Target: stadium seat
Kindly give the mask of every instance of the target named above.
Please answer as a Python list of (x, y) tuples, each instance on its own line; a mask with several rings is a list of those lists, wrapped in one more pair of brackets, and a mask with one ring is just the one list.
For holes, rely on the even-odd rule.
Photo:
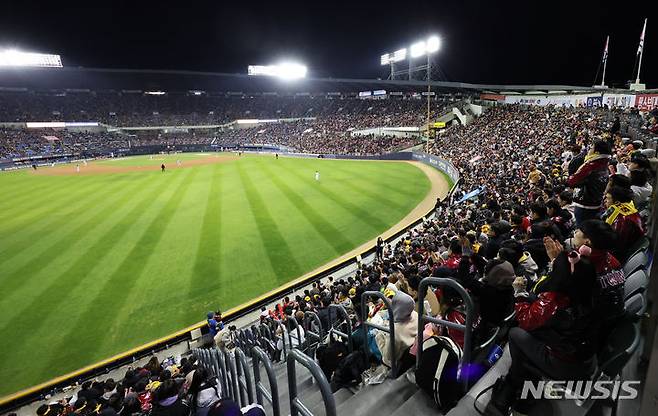
[(632, 246), (631, 246), (627, 252), (629, 254), (627, 258), (629, 259), (639, 252), (646, 252), (650, 245), (650, 241), (648, 237), (644, 236), (646, 237), (643, 237), (639, 240)]
[(605, 346), (598, 354), (599, 369), (601, 374), (606, 376), (612, 379), (619, 375), (626, 364), (638, 346), (640, 341), (640, 334), (638, 325), (628, 320), (625, 320), (616, 326), (609, 336)]
[(646, 300), (642, 293), (637, 293), (626, 299), (625, 304), (625, 312), (628, 317), (639, 319), (644, 313), (647, 307)]
[(628, 299), (632, 296), (638, 293), (643, 293), (646, 289), (649, 283), (648, 277), (644, 270), (640, 269), (626, 276), (626, 281), (624, 287), (624, 298)]
[(636, 271), (642, 269), (646, 269), (648, 262), (648, 257), (644, 251), (639, 251), (630, 258), (626, 262), (623, 267), (624, 272), (626, 276), (630, 276), (632, 274)]

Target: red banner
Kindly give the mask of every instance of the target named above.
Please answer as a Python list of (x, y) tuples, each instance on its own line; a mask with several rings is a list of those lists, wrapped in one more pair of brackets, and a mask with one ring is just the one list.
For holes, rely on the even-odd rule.
[(480, 95), (480, 99), (485, 100), (499, 101), (503, 101), (505, 100), (505, 96), (504, 95), (490, 94), (484, 94), (484, 93)]
[(643, 111), (650, 111), (658, 107), (658, 94), (638, 94), (636, 97), (635, 106), (639, 109)]

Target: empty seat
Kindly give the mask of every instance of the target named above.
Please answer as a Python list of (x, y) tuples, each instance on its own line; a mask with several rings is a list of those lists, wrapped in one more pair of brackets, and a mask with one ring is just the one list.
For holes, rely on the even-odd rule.
[(648, 262), (648, 257), (645, 251), (640, 251), (635, 254), (624, 264), (623, 269), (626, 276), (629, 276), (636, 271), (641, 269), (645, 269)]
[(627, 275), (624, 287), (624, 298), (628, 299), (637, 293), (643, 293), (646, 289), (649, 283), (649, 280), (644, 270), (640, 269), (641, 270), (637, 270), (629, 275)]
[(638, 326), (629, 320), (625, 320), (616, 326), (610, 334), (605, 345), (599, 353), (597, 357), (601, 373), (606, 375), (612, 379), (619, 375), (626, 364), (635, 351), (639, 344), (640, 340), (640, 334)]
[(625, 304), (625, 311), (626, 315), (630, 317), (637, 318), (641, 317), (644, 313), (646, 309), (646, 299), (642, 293), (637, 293), (626, 299)]

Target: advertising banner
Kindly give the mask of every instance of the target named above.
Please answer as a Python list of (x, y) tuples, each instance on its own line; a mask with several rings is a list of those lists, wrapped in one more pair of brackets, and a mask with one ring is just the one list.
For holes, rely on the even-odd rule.
[(637, 94), (636, 99), (635, 106), (639, 109), (643, 111), (650, 111), (658, 107), (658, 94)]

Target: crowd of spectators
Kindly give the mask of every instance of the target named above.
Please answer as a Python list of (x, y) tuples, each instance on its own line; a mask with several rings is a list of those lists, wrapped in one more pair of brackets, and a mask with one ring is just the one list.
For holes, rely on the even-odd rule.
[[(68, 92), (64, 93), (2, 92), (0, 96), (0, 122), (42, 121), (96, 121), (119, 127), (201, 125), (219, 125), (239, 119), (270, 119), (331, 116), (338, 114), (371, 116), (379, 118), (394, 117), (400, 122), (411, 125), (419, 123), (426, 115), (426, 101), (420, 98), (404, 97), (392, 97), (388, 99), (364, 99), (330, 96), (288, 96), (266, 95), (253, 96), (243, 95), (174, 94), (152, 95), (139, 92)], [(437, 97), (432, 106), (436, 110), (449, 102), (447, 98)]]
[[(3, 93), (0, 97), (5, 104), (0, 109), (0, 121), (98, 121), (116, 126), (159, 126), (204, 125), (206, 129), (182, 129), (166, 132), (132, 131), (127, 134), (91, 133), (77, 133), (65, 130), (0, 130), (0, 159), (22, 158), (41, 155), (54, 156), (71, 153), (89, 156), (133, 146), (212, 145), (227, 148), (256, 144), (283, 146), (302, 153), (330, 153), (368, 155), (379, 154), (410, 147), (418, 143), (418, 137), (398, 137), (391, 135), (352, 135), (353, 130), (384, 127), (420, 127), (427, 118), (425, 101), (415, 98), (367, 100), (354, 98), (300, 97), (284, 97), (264, 96), (254, 97), (169, 95), (157, 96), (139, 94), (75, 93), (61, 94)], [(259, 124), (246, 129), (239, 126), (211, 127), (240, 119), (290, 120)], [(445, 110), (449, 99), (437, 98), (431, 107), (433, 117)]]
[[(533, 403), (518, 398), (523, 381), (533, 377), (523, 365), (529, 362), (556, 380), (588, 378), (595, 369), (597, 353), (616, 324), (624, 318), (624, 274), (621, 265), (645, 237), (648, 210), (653, 190), (650, 182), (654, 176), (643, 143), (622, 138), (618, 120), (606, 110), (515, 106), (502, 106), (491, 109), (468, 126), (454, 126), (432, 144), (432, 153), (453, 161), (462, 176), (461, 189), (454, 196), (453, 201), (477, 188), (479, 195), (452, 205), (437, 200), (434, 218), (409, 232), (394, 245), (378, 242), (377, 259), (346, 279), (321, 281), (293, 299), (286, 298), (271, 310), (264, 310), (261, 319), (287, 321), (294, 316), (300, 323), (306, 311), (316, 312), (324, 329), (329, 329), (328, 308), (331, 303), (344, 306), (353, 321), (355, 339), (365, 339), (359, 321), (362, 293), (366, 290), (379, 291), (391, 299), (395, 328), (396, 357), (389, 357), (389, 335), (380, 331), (367, 334), (372, 364), (397, 362), (403, 370), (411, 365), (416, 348), (418, 302), (423, 302), (426, 313), (463, 325), (467, 317), (461, 296), (449, 288), (436, 288), (418, 300), (419, 281), (428, 276), (453, 278), (469, 291), (475, 302), (477, 311), (474, 327), (475, 344), (489, 337), (515, 311), (515, 325), (507, 336), (513, 362), (508, 373), (496, 383), (488, 412), (505, 415), (510, 407), (524, 414)], [(424, 327), (424, 338), (443, 334), (463, 348), (463, 332), (431, 323)], [(368, 303), (368, 319), (383, 324), (389, 316), (383, 304), (374, 299)], [(344, 382), (340, 366), (325, 371), (332, 382)]]
[(66, 130), (39, 130), (0, 129), (0, 159), (28, 158), (37, 156), (60, 157), (70, 155), (84, 155), (89, 157), (107, 155), (120, 149), (126, 149), (128, 145), (127, 137), (108, 133), (71, 132)]
[(36, 412), (37, 416), (131, 416), (135, 415), (168, 416), (265, 416), (263, 408), (254, 404), (241, 408), (232, 400), (226, 398), (222, 391), (221, 383), (204, 368), (196, 363), (193, 358), (181, 357), (170, 357), (160, 362), (154, 355), (146, 365), (128, 369), (121, 380), (110, 378), (100, 381), (85, 381), (75, 394), (55, 402), (41, 405)]

